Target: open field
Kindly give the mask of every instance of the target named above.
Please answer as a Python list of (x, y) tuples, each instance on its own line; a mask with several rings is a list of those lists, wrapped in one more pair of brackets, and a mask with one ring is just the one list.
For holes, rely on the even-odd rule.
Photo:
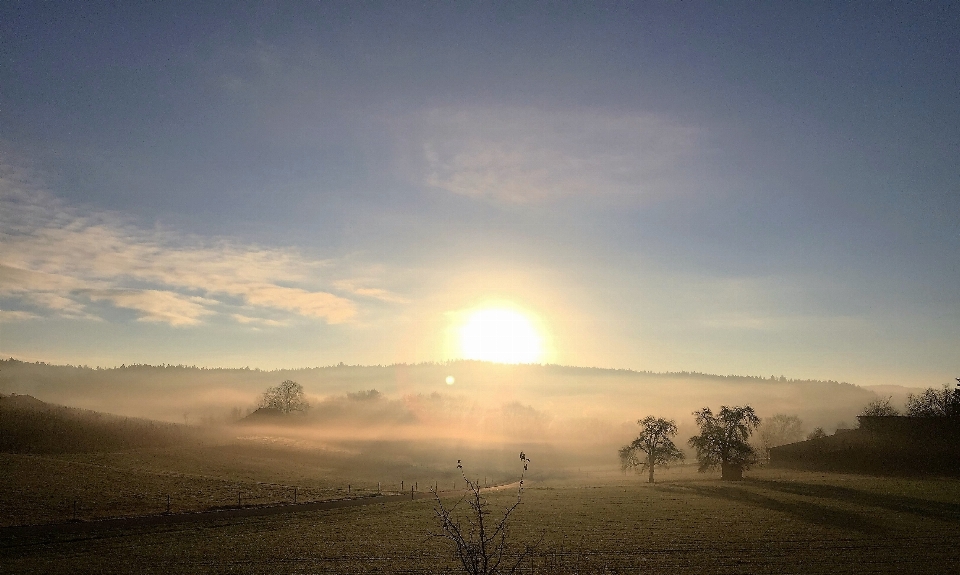
[[(295, 492), (298, 502), (334, 499), (352, 495), (376, 494), (379, 486), (383, 493), (406, 491), (415, 484), (421, 492), (438, 483), (442, 489), (452, 489), (459, 477), (449, 455), (441, 466), (437, 454), (425, 455), (426, 445), (401, 446), (384, 443), (355, 443), (349, 446), (324, 449), (304, 449), (272, 442), (250, 440), (188, 445), (166, 448), (147, 448), (115, 452), (45, 455), (0, 454), (0, 527), (147, 515), (165, 512), (169, 495), (171, 513), (192, 512), (236, 506), (239, 492), (243, 506), (293, 503)], [(502, 469), (502, 455), (472, 452), (487, 463), (488, 474), (480, 479), (492, 483), (513, 480)]]
[[(469, 445), (460, 440), (352, 440), (276, 434), (270, 429), (244, 426), (194, 432), (175, 445), (91, 452), (2, 453), (0, 462), (0, 573), (433, 573), (458, 572), (451, 549), (437, 535), (438, 526), (431, 500), (362, 501), (363, 505), (322, 509), (290, 506), (296, 489), (299, 502), (337, 500), (348, 495), (372, 495), (380, 482), (384, 493), (409, 490), (412, 482), (422, 492), (437, 484), (444, 490), (462, 483), (455, 462), (461, 458), (470, 477), (492, 484), (516, 480), (518, 448), (507, 444)], [(522, 505), (513, 518), (511, 541), (517, 545), (534, 544), (536, 549), (522, 564), (525, 573), (954, 573), (960, 564), (960, 480), (943, 478), (888, 478), (766, 469), (751, 470), (744, 482), (720, 482), (714, 474), (698, 474), (690, 464), (657, 472), (658, 484), (646, 485), (642, 478), (590, 463), (608, 452), (594, 448), (593, 459), (572, 457), (542, 444), (525, 447), (533, 460)], [(276, 515), (175, 515), (236, 507), (238, 492), (245, 507), (275, 506)], [(99, 519), (158, 515), (165, 512), (169, 494), (171, 516), (166, 519), (95, 523)], [(509, 489), (487, 494), (494, 508), (507, 506), (516, 493)], [(63, 524), (76, 519), (83, 528), (2, 529), (18, 525)]]
[[(950, 479), (898, 479), (757, 469), (743, 483), (722, 483), (712, 476), (671, 469), (652, 487), (633, 476), (530, 483), (512, 531), (515, 542), (539, 542), (538, 553), (524, 564), (525, 572), (561, 573), (952, 573), (960, 568), (960, 482)], [(343, 509), (172, 526), (159, 526), (70, 535), (35, 536), (0, 542), (0, 571), (14, 573), (140, 572), (255, 573), (363, 573), (367, 572), (422, 573), (455, 572), (450, 551), (438, 537), (430, 499)], [(512, 493), (504, 492), (489, 495), (494, 505), (506, 506)]]

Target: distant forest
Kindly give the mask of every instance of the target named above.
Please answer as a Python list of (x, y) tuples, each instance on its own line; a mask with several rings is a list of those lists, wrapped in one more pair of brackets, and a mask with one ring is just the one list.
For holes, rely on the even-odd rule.
[(761, 417), (782, 413), (799, 415), (809, 427), (820, 426), (829, 430), (854, 424), (856, 414), (878, 395), (869, 390), (844, 382), (788, 379), (782, 376), (713, 375), (694, 372), (653, 373), (628, 370), (550, 365), (508, 365), (466, 360), (434, 363), (363, 366), (338, 365), (310, 368), (273, 370), (241, 368), (209, 368), (166, 364), (157, 366), (136, 364), (110, 368), (45, 364), (0, 359), (0, 393), (29, 394), (44, 401), (105, 412), (181, 423), (228, 422), (254, 410), (263, 391), (287, 379), (301, 383), (309, 402), (321, 410), (328, 400), (375, 388), (388, 401), (404, 400), (409, 407), (413, 397), (443, 396), (444, 401), (430, 400), (423, 405), (459, 405), (464, 414), (475, 408), (523, 410), (556, 427), (571, 419), (585, 426), (633, 426), (638, 418), (651, 414), (676, 418), (681, 428), (692, 423), (691, 411), (707, 406), (752, 404)]

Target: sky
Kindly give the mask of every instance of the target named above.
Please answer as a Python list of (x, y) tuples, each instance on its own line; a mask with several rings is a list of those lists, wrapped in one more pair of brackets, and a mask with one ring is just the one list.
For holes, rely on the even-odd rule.
[(511, 310), (539, 335), (537, 362), (584, 366), (842, 380), (860, 384), (940, 385), (960, 374), (960, 5), (949, 3), (808, 2), (804, 3), (228, 2), (12, 2), (0, 4), (0, 355), (33, 361), (111, 366), (138, 363), (269, 368), (441, 361), (465, 356), (460, 330), (480, 310)]

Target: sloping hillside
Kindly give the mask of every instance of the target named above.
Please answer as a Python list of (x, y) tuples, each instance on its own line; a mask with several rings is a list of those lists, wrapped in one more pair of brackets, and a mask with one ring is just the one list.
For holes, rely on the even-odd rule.
[(121, 417), (92, 411), (49, 404), (27, 395), (0, 395), (0, 452), (15, 453), (74, 453), (100, 451), (110, 451), (144, 447), (172, 445), (184, 440), (190, 433), (183, 426), (143, 419)]
[[(31, 363), (0, 359), (0, 391), (32, 395), (43, 400), (95, 410), (168, 421), (196, 423), (206, 420), (227, 422), (255, 409), (260, 393), (288, 378), (302, 384), (309, 402), (320, 410), (330, 410), (323, 419), (339, 419), (343, 412), (357, 410), (356, 402), (331, 403), (326, 400), (365, 390), (377, 390), (387, 400), (404, 400), (407, 411), (424, 414), (420, 406), (434, 404), (454, 405), (459, 410), (500, 410), (505, 406), (515, 406), (509, 411), (530, 408), (553, 420), (599, 421), (617, 426), (629, 424), (647, 413), (676, 418), (681, 426), (692, 426), (691, 411), (707, 406), (751, 404), (762, 418), (778, 413), (798, 414), (809, 427), (821, 426), (829, 430), (852, 425), (856, 414), (878, 394), (850, 383), (751, 376), (723, 376), (695, 373), (656, 373), (547, 365), (507, 365), (473, 361), (383, 366), (335, 366), (289, 370), (209, 369), (184, 366), (125, 366), (107, 369)], [(377, 416), (402, 420), (407, 415), (391, 406), (391, 412)]]

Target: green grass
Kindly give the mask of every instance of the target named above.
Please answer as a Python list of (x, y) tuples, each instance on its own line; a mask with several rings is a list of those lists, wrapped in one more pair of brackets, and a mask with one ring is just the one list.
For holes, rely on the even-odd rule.
[[(897, 479), (765, 470), (748, 472), (749, 481), (728, 483), (684, 469), (662, 473), (658, 485), (644, 485), (639, 477), (614, 475), (562, 482), (531, 482), (512, 528), (514, 542), (539, 542), (539, 552), (523, 566), (530, 573), (602, 573), (954, 573), (960, 568), (960, 482), (949, 479)], [(96, 533), (37, 537), (0, 542), (0, 571), (14, 573), (288, 573), (455, 572), (450, 549), (437, 537), (432, 504), (429, 499), (328, 511)], [(505, 507), (515, 494), (505, 491), (489, 496), (494, 507)]]

